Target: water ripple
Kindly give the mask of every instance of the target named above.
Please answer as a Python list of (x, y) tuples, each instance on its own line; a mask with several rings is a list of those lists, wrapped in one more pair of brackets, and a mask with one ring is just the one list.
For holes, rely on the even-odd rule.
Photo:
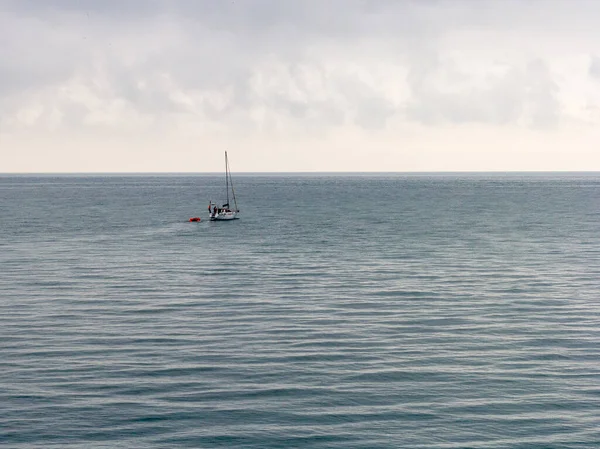
[[(228, 224), (186, 223), (201, 189), (206, 198), (219, 196), (216, 177), (62, 177), (50, 178), (0, 177), (0, 265), (0, 442), (10, 448), (227, 447), (262, 448), (596, 448), (600, 441), (600, 222), (600, 181), (592, 176), (400, 177), (241, 177), (237, 185), (244, 219)], [(388, 211), (384, 217), (370, 217), (365, 205)], [(264, 204), (285, 204), (284, 215)]]

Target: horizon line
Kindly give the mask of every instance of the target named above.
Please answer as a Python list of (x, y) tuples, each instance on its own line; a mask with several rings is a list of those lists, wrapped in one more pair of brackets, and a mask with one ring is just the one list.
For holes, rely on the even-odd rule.
[[(354, 174), (361, 175), (402, 174), (507, 174), (600, 174), (600, 170), (483, 170), (479, 171), (475, 170), (435, 170), (433, 171), (261, 171), (235, 171), (234, 174), (245, 175), (279, 175), (283, 174), (298, 175), (319, 175), (323, 174), (330, 175), (350, 175)], [(222, 175), (223, 171), (190, 172), (183, 171), (165, 172), (140, 171), (138, 172), (118, 171), (102, 172), (88, 172), (84, 171), (78, 172), (0, 172), (0, 176), (23, 175), (28, 175), (32, 176), (41, 175), (109, 175)]]

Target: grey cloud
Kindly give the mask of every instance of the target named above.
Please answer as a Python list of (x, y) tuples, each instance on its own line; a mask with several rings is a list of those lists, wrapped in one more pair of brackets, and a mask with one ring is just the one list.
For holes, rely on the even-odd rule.
[[(337, 126), (347, 122), (370, 130), (385, 127), (389, 117), (403, 113), (408, 119), (424, 123), (481, 123), (504, 124), (526, 119), (533, 126), (556, 126), (561, 115), (557, 84), (546, 64), (533, 62), (528, 67), (516, 62), (502, 74), (493, 73), (481, 84), (465, 69), (452, 65), (452, 60), (437, 58), (445, 33), (463, 27), (509, 27), (535, 17), (535, 3), (507, 1), (502, 8), (490, 2), (452, 1), (335, 0), (321, 1), (240, 0), (228, 1), (202, 0), (130, 0), (126, 1), (66, 0), (5, 0), (0, 17), (0, 101), (10, 97), (34, 98), (37, 89), (60, 86), (76, 78), (102, 100), (121, 99), (141, 113), (156, 116), (168, 114), (201, 114), (203, 119), (227, 123), (262, 107), (307, 127)], [(370, 86), (349, 70), (325, 76), (323, 66), (351, 61), (369, 71), (368, 55), (360, 46), (367, 41), (384, 61), (407, 68), (407, 81), (409, 102), (399, 106), (378, 86)], [(253, 76), (276, 77), (263, 67), (270, 59), (289, 68), (283, 75), (290, 86), (273, 86), (258, 93), (252, 83)], [(321, 73), (326, 96), (317, 95), (298, 67)], [(174, 91), (189, 96), (193, 104), (184, 104), (173, 99)], [(600, 65), (595, 58), (590, 67), (591, 76), (599, 76)], [(4, 114), (13, 112), (17, 101), (4, 102)], [(65, 116), (82, 110), (64, 105)], [(447, 85), (442, 88), (435, 79), (442, 74)], [(504, 7), (507, 22), (497, 17)], [(100, 89), (96, 84), (99, 78), (107, 84)], [(213, 102), (211, 95), (226, 98)]]
[(372, 97), (364, 99), (358, 103), (357, 112), (354, 122), (361, 127), (367, 129), (380, 129), (385, 127), (388, 119), (394, 115), (397, 111), (397, 108), (390, 102), (380, 96), (372, 96)]
[(284, 42), (288, 45), (305, 43), (310, 40), (325, 38), (355, 40), (367, 35), (376, 36), (406, 36), (421, 34), (423, 21), (428, 20), (428, 2), (413, 0), (404, 2), (357, 0), (307, 0), (303, 1), (249, 0), (216, 1), (212, 0), (130, 0), (126, 1), (114, 0), (97, 1), (93, 0), (50, 0), (43, 2), (32, 0), (9, 0), (6, 10), (24, 17), (34, 17), (47, 21), (60, 21), (65, 15), (82, 22), (86, 20), (110, 22), (114, 26), (124, 21), (134, 26), (137, 21), (150, 19), (158, 21), (172, 19), (193, 27), (231, 34), (260, 46), (275, 45)]
[(559, 121), (561, 111), (561, 107), (557, 97), (559, 90), (558, 85), (554, 79), (546, 63), (541, 60), (537, 59), (530, 62), (527, 67), (528, 85), (527, 100), (530, 105), (532, 126), (539, 128), (548, 128), (555, 127)]
[[(431, 125), (439, 123), (486, 123), (498, 125), (524, 122), (530, 127), (552, 127), (558, 124), (561, 108), (557, 97), (558, 87), (547, 65), (541, 60), (530, 61), (525, 67), (512, 66), (501, 75), (487, 75), (483, 83), (477, 84), (467, 72), (458, 68), (451, 62), (441, 62), (436, 55), (431, 55), (414, 63), (407, 78), (411, 93), (411, 99), (407, 106), (407, 117), (412, 120)], [(436, 81), (435, 76), (444, 75), (447, 84), (443, 90)]]
[(441, 92), (433, 85), (428, 85), (412, 89), (412, 98), (407, 105), (407, 114), (410, 119), (427, 124), (434, 124), (446, 122), (455, 123), (482, 123), (505, 124), (517, 120), (522, 109), (523, 95), (523, 89), (512, 72), (504, 77), (496, 80), (488, 87), (474, 88), (470, 87), (454, 92)]
[(69, 32), (61, 30), (53, 30), (40, 20), (34, 19), (18, 19), (7, 14), (0, 13), (0, 96), (33, 88), (63, 81), (73, 74), (74, 68), (84, 60), (84, 54)]
[(105, 0), (101, 1), (89, 0), (47, 0), (43, 1), (35, 0), (5, 0), (5, 10), (13, 12), (20, 16), (41, 18), (45, 20), (54, 20), (62, 14), (79, 14), (82, 18), (92, 15), (106, 16), (111, 18), (124, 19), (152, 17), (162, 12), (165, 2), (161, 0), (128, 0), (124, 1), (116, 0)]
[(600, 58), (594, 55), (591, 59), (588, 71), (589, 75), (594, 78), (599, 79), (600, 79)]

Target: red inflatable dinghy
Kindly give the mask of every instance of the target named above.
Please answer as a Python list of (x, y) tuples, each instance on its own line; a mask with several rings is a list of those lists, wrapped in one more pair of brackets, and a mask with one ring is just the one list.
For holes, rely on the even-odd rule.
[(201, 220), (201, 218), (199, 217), (193, 217), (189, 219), (189, 222), (200, 222)]

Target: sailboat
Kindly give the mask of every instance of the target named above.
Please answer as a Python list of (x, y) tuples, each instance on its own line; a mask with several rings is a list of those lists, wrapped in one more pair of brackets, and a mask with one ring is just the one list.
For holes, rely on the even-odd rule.
[[(238, 209), (230, 171), (227, 153), (225, 150), (225, 163), (226, 185), (226, 202), (220, 207), (211, 201), (209, 203), (209, 217), (211, 221), (217, 221), (238, 219), (239, 208)], [(230, 206), (230, 198), (229, 194), (230, 186), (234, 205), (233, 209)]]

